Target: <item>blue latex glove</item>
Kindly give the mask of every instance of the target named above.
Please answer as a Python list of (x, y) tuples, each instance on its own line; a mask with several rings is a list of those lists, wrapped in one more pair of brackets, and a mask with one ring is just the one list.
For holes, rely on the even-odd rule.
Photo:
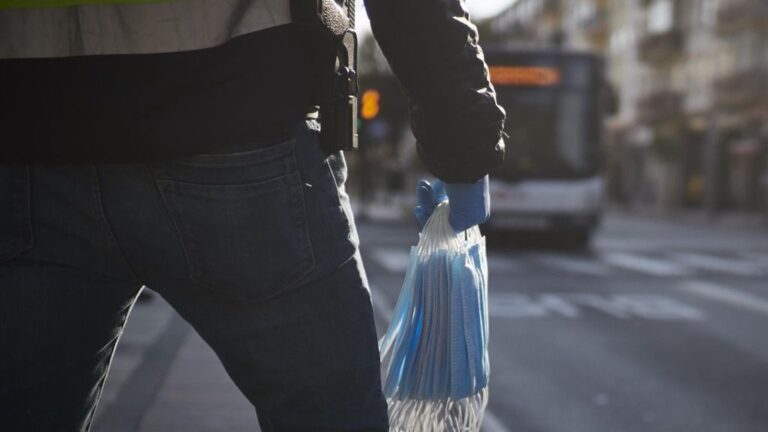
[(446, 184), (439, 180), (431, 184), (425, 180), (420, 181), (417, 188), (417, 205), (413, 211), (422, 228), (431, 215), (437, 205), (441, 202), (446, 200), (450, 201), (450, 212), (449, 219), (454, 231), (461, 232), (473, 226), (486, 222), (490, 215), (490, 199), (488, 177), (487, 176), (475, 183), (460, 183)]

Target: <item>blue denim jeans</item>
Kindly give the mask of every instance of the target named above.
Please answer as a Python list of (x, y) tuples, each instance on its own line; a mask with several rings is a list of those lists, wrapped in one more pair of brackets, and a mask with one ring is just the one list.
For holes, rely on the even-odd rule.
[(327, 157), (318, 149), (318, 124), (311, 120), (301, 125), (293, 139), (241, 153), (199, 156), (170, 162), (134, 164), (0, 166), (0, 431), (88, 431), (115, 346), (140, 287), (145, 284), (158, 292), (186, 319), (216, 352), (232, 379), (256, 408), (263, 431), (387, 431), (386, 404), (381, 393), (378, 351), (369, 291), (359, 255), (357, 235), (344, 185), (347, 173), (341, 153)]

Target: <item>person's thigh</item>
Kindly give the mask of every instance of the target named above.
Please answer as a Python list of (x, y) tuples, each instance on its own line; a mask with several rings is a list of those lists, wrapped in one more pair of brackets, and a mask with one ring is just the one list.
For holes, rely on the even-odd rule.
[(235, 383), (256, 408), (264, 432), (287, 431), (388, 431), (385, 401), (381, 393), (379, 360), (370, 299), (361, 279), (357, 256), (326, 276), (291, 290), (267, 301), (255, 302), (198, 286), (174, 284), (172, 288), (155, 284), (165, 298), (190, 322), (217, 354)]
[(0, 313), (0, 431), (87, 431), (93, 415), (115, 345), (140, 284), (132, 280), (130, 274), (108, 238), (93, 188), (95, 179), (90, 168), (36, 168), (0, 166)]
[(138, 287), (132, 284), (104, 279), (77, 270), (20, 260), (0, 263), (0, 387), (0, 431), (87, 431), (98, 402), (114, 349)]
[(328, 159), (319, 150), (313, 122), (290, 141), (259, 150), (237, 154), (201, 156), (173, 162), (152, 164), (153, 176), (186, 258), (185, 275), (167, 273), (157, 266), (147, 277), (147, 284), (160, 293), (185, 317), (214, 349), (237, 385), (256, 407), (264, 431), (387, 431), (386, 404), (381, 393), (378, 351), (369, 291), (357, 250), (357, 239), (343, 186), (344, 168), (339, 156)]

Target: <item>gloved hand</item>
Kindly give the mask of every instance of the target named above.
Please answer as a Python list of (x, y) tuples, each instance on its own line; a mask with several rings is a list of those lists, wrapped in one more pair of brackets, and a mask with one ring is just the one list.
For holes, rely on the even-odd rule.
[(474, 183), (460, 183), (446, 184), (439, 180), (431, 184), (425, 180), (420, 181), (417, 188), (417, 205), (413, 211), (422, 228), (438, 204), (447, 199), (450, 203), (450, 210), (449, 221), (455, 232), (461, 232), (473, 226), (486, 222), (490, 215), (490, 200), (488, 176)]

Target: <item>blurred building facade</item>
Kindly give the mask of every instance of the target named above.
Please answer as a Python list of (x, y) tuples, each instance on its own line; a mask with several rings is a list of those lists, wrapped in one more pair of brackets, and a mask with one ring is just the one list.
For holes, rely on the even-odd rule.
[(482, 25), (482, 38), (493, 43), (554, 45), (600, 52), (606, 57), (608, 75), (620, 102), (619, 113), (609, 120), (607, 142), (609, 194), (613, 201), (632, 206), (653, 206), (661, 209), (692, 208), (713, 210), (768, 211), (768, 43), (768, 3), (761, 0), (520, 0)]

